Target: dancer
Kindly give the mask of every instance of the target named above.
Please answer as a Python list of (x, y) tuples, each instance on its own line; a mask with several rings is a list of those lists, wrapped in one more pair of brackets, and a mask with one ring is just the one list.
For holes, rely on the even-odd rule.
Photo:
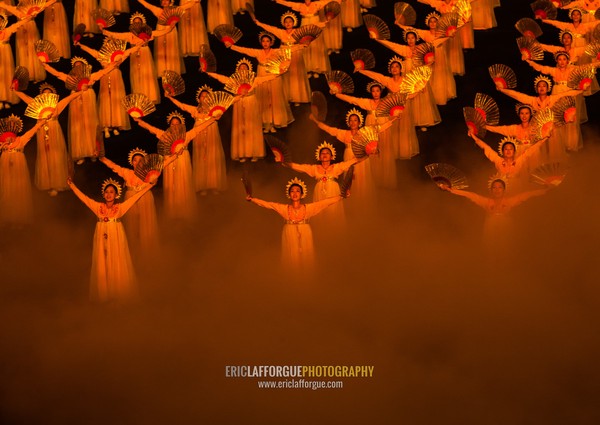
[(195, 0), (181, 0), (180, 5), (184, 6), (190, 2), (193, 6), (183, 15), (179, 23), (180, 29), (180, 43), (181, 53), (184, 57), (191, 56), (199, 56), (202, 45), (209, 44), (209, 41), (204, 18), (204, 15), (201, 4)]
[(65, 10), (61, 0), (57, 0), (54, 4), (45, 8), (44, 12), (43, 29), (43, 38), (53, 43), (56, 47), (61, 57), (68, 59), (71, 57), (71, 53), (70, 46), (71, 42), (70, 37), (69, 27)]
[(31, 20), (32, 16), (26, 17), (7, 27), (8, 18), (4, 13), (0, 13), (0, 109), (5, 108), (10, 108), (11, 104), (16, 104), (20, 101), (11, 89), (13, 76), (15, 68), (12, 50), (9, 42), (12, 35), (21, 27)]

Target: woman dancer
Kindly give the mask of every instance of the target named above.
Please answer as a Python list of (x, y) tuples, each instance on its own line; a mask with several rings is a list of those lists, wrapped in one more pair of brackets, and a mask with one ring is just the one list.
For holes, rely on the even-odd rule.
[(8, 18), (4, 13), (0, 13), (0, 109), (5, 108), (10, 108), (10, 106), (18, 103), (19, 99), (11, 89), (13, 76), (15, 67), (12, 49), (9, 42), (12, 35), (22, 26), (32, 19), (31, 15), (7, 27)]

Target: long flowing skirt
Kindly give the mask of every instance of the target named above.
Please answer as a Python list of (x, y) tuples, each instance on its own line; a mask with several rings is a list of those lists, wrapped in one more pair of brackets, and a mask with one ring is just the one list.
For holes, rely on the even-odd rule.
[[(183, 16), (179, 23), (180, 35), (180, 42), (181, 54), (184, 56), (199, 56), (201, 44), (209, 44), (209, 41), (206, 29), (203, 11), (201, 5), (198, 3), (191, 7)], [(181, 2), (181, 5), (192, 2), (195, 0), (185, 0)]]
[(314, 253), (312, 230), (309, 224), (285, 224), (283, 228), (282, 237), (282, 263), (284, 267), (289, 268), (295, 271), (304, 271), (313, 269), (315, 260)]
[(52, 42), (57, 48), (62, 58), (71, 58), (71, 53), (70, 46), (71, 42), (69, 28), (66, 13), (63, 5), (60, 1), (44, 10), (43, 31), (44, 39)]
[(121, 104), (126, 95), (122, 74), (118, 68), (114, 68), (111, 72), (100, 79), (100, 88), (98, 96), (98, 115), (100, 126), (104, 128), (115, 128), (129, 130), (130, 126), (129, 116)]
[(94, 301), (126, 301), (134, 297), (137, 292), (137, 285), (125, 231), (121, 222), (107, 221), (98, 221), (94, 235), (92, 262), (92, 267), (90, 277), (90, 299)]
[(461, 38), (457, 34), (447, 42), (448, 56), (450, 68), (453, 74), (461, 76), (465, 74), (465, 69), (463, 49), (462, 42)]
[(225, 158), (218, 126), (216, 122), (207, 127), (204, 131), (197, 135), (193, 142), (193, 171), (195, 187), (196, 191), (212, 190), (223, 191), (227, 188), (226, 167)]
[(66, 183), (68, 175), (68, 159), (64, 135), (60, 123), (55, 118), (46, 122), (37, 132), (37, 153), (35, 169), (35, 185), (40, 190), (55, 190), (60, 191), (69, 189)]
[(475, 48), (474, 36), (473, 23), (471, 19), (461, 27), (458, 32), (458, 36), (461, 38), (463, 49), (471, 49)]
[(165, 202), (165, 216), (169, 219), (173, 219), (192, 220), (197, 214), (197, 203), (193, 183), (193, 178), (191, 161), (189, 152), (186, 148), (179, 156), (176, 160), (164, 168), (163, 173), (163, 183)]
[(368, 160), (371, 165), (372, 174), (377, 186), (389, 189), (395, 189), (397, 186), (397, 176), (396, 159), (394, 155), (393, 148), (391, 142), (392, 130), (391, 128), (383, 132), (379, 133), (379, 140), (378, 144), (379, 150), (379, 154), (371, 156)]
[(207, 23), (208, 31), (212, 33), (217, 26), (222, 24), (233, 25), (233, 14), (230, 0), (208, 0), (207, 9)]
[(395, 159), (409, 159), (419, 154), (419, 146), (415, 128), (414, 117), (415, 112), (412, 99), (406, 102), (404, 111), (400, 118), (396, 120), (390, 129), (391, 133), (390, 137), (392, 147), (391, 152), (396, 154)]
[[(165, 70), (169, 70), (177, 72), (179, 74), (184, 74), (186, 71), (184, 62), (180, 51), (178, 31), (176, 27), (164, 36), (156, 37), (154, 41), (154, 57), (157, 75), (161, 76)], [(167, 28), (169, 26), (157, 25), (157, 30), (162, 30)]]
[(7, 102), (13, 104), (18, 104), (19, 99), (10, 88), (11, 87), (14, 71), (14, 60), (11, 47), (9, 43), (0, 43), (0, 102)]
[(96, 143), (96, 134), (99, 123), (98, 118), (97, 102), (95, 93), (93, 89), (89, 88), (79, 97), (75, 99), (69, 104), (68, 127), (68, 134), (69, 148), (72, 160), (76, 161), (88, 157), (92, 157), (97, 150)]
[(246, 5), (247, 3), (254, 7), (254, 0), (231, 0), (231, 5), (233, 13), (241, 13), (243, 14), (246, 9)]
[[(304, 54), (304, 60), (307, 71), (311, 72), (322, 73), (330, 71), (331, 69), (329, 58), (327, 54), (323, 37), (321, 36), (313, 40), (309, 46), (303, 50)], [(307, 16), (302, 18), (301, 24), (302, 26), (311, 24), (315, 24), (319, 22), (319, 18), (316, 14), (312, 16)]]
[(341, 16), (338, 16), (330, 21), (324, 29), (322, 35), (326, 48), (329, 52), (334, 51), (336, 52), (342, 49), (343, 36)]
[(494, 10), (494, 4), (493, 0), (478, 0), (472, 3), (472, 20), (474, 29), (479, 30), (483, 30), (492, 28), (497, 26)]
[(309, 82), (307, 77), (305, 64), (303, 50), (299, 50), (292, 52), (290, 66), (287, 72), (282, 75), (285, 95), (290, 102), (299, 103), (307, 103), (311, 101), (311, 91)]
[[(260, 107), (262, 119), (262, 124), (264, 129), (268, 130), (274, 127), (280, 128), (285, 127), (295, 120), (294, 119), (289, 103), (285, 95), (283, 83), (283, 79), (279, 77), (262, 84), (256, 88), (256, 95)], [(263, 67), (259, 66), (258, 76), (263, 76), (267, 74)]]
[[(354, 175), (351, 192), (353, 199), (358, 199), (362, 205), (370, 203), (374, 197), (375, 193), (375, 189), (373, 179), (370, 160), (364, 160), (354, 166)], [(344, 153), (344, 162), (355, 158), (354, 154), (350, 146), (346, 146)]]
[(151, 51), (149, 46), (143, 46), (139, 51), (130, 56), (130, 75), (131, 93), (143, 93), (153, 102), (157, 104), (161, 102), (161, 98), (155, 65)]
[(441, 117), (438, 109), (430, 82), (428, 82), (424, 90), (412, 99), (412, 103), (414, 123), (417, 126), (427, 127), (435, 125), (441, 122)]
[(446, 47), (447, 43), (435, 48), (435, 59), (433, 71), (431, 79), (431, 85), (437, 105), (445, 105), (448, 100), (456, 97), (456, 84), (449, 65), (448, 55)]
[[(321, 228), (330, 235), (339, 230), (345, 230), (345, 219), (344, 202), (338, 202), (321, 211), (318, 216), (311, 218), (317, 228)], [(315, 202), (340, 195), (340, 187), (338, 182), (333, 179), (324, 181), (319, 179), (314, 187), (313, 202)]]
[(35, 51), (35, 43), (40, 39), (38, 30), (35, 21), (31, 20), (18, 29), (16, 35), (16, 42), (17, 66), (22, 66), (28, 69), (30, 78), (30, 80), (37, 81), (41, 81), (46, 79), (46, 72), (38, 58)]
[(100, 7), (109, 11), (118, 13), (122, 12), (129, 13), (129, 0), (100, 0)]
[(345, 0), (341, 5), (341, 12), (340, 14), (342, 22), (342, 26), (345, 28), (356, 28), (362, 25), (363, 22), (361, 13), (359, 0)]
[[(148, 191), (131, 207), (123, 218), (124, 225), (133, 250), (145, 256), (156, 253), (159, 248), (159, 231), (155, 203), (152, 191)], [(128, 189), (125, 194), (125, 199), (128, 199), (135, 195), (135, 190)]]
[(244, 158), (261, 158), (265, 156), (265, 151), (260, 113), (258, 101), (254, 94), (250, 94), (245, 96), (233, 106), (231, 146), (231, 159), (236, 160)]
[(21, 225), (30, 223), (33, 219), (33, 210), (32, 191), (29, 173), (26, 158), (22, 151), (3, 151), (0, 156), (0, 223)]
[(86, 27), (86, 31), (93, 33), (99, 33), (100, 31), (92, 15), (92, 11), (98, 8), (97, 0), (75, 0), (74, 12), (73, 21), (73, 28), (75, 28), (78, 24), (83, 23)]

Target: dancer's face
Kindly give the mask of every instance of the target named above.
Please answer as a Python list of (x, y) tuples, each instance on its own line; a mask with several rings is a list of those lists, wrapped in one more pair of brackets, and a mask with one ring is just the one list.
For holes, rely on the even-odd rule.
[(161, 3), (161, 7), (167, 7), (171, 5), (171, 0), (161, 0), (160, 5)]
[(42, 90), (42, 94), (53, 93), (51, 89), (45, 88), (46, 89)]
[(301, 199), (302, 195), (302, 188), (301, 190), (300, 186), (294, 185), (290, 188), (289, 192), (290, 198), (293, 201), (298, 201)]
[(416, 37), (414, 33), (408, 33), (406, 37), (407, 44), (412, 47), (413, 46), (416, 44)]
[(515, 150), (515, 146), (511, 143), (506, 143), (503, 147), (502, 151), (503, 153), (503, 158), (507, 159), (511, 159), (514, 158)]
[(574, 10), (571, 15), (572, 22), (581, 22), (581, 14), (578, 10)]
[(261, 46), (264, 48), (262, 49), (267, 49), (271, 47), (272, 43), (270, 38), (265, 36), (261, 38)]
[(438, 26), (437, 25), (438, 20), (437, 19), (432, 17), (432, 18), (429, 19), (428, 24), (428, 25), (430, 29), (434, 29)]
[(243, 63), (238, 66), (238, 71), (249, 71), (249, 67), (245, 64)]
[(563, 46), (568, 47), (566, 46), (571, 46), (572, 42), (572, 37), (569, 33), (565, 33), (562, 37), (562, 42)]
[(527, 123), (530, 121), (531, 117), (531, 111), (527, 108), (521, 108), (519, 111), (519, 116), (522, 123)]
[(332, 160), (332, 152), (328, 149), (326, 148), (322, 148), (324, 149), (321, 149), (319, 156), (321, 162), (327, 162)]
[(562, 55), (561, 55), (557, 57), (557, 67), (563, 69), (568, 65), (568, 60), (566, 56)]
[(501, 198), (504, 196), (505, 188), (502, 182), (497, 181), (492, 183), (491, 189), (491, 193), (494, 198), (499, 199), (497, 198)]
[(175, 117), (170, 120), (169, 125), (172, 126), (180, 125), (182, 124), (180, 119)]
[(392, 75), (400, 75), (402, 70), (401, 65), (397, 62), (393, 62), (390, 66), (390, 71)]
[(360, 124), (360, 121), (357, 115), (351, 115), (348, 120), (350, 130), (351, 129), (358, 129)]
[(545, 81), (541, 81), (537, 84), (536, 88), (538, 95), (548, 94), (548, 85)]
[(373, 99), (375, 100), (379, 100), (381, 96), (381, 87), (377, 86), (373, 86), (371, 89), (371, 94)]
[(137, 25), (142, 25), (143, 23), (142, 19), (138, 17), (136, 17), (135, 19), (134, 17), (132, 24)]
[(142, 155), (134, 155), (132, 159), (132, 165), (134, 169), (136, 169), (138, 165), (141, 161), (143, 157)]
[(209, 92), (207, 91), (202, 91), (200, 94), (199, 99), (200, 103), (204, 103), (208, 96), (209, 96)]
[(294, 24), (294, 22), (292, 18), (288, 17), (284, 19), (283, 24), (283, 25), (285, 29), (289, 29), (293, 28)]
[(113, 202), (116, 198), (116, 196), (117, 192), (115, 187), (111, 185), (110, 185), (105, 188), (103, 195), (105, 201), (108, 202)]

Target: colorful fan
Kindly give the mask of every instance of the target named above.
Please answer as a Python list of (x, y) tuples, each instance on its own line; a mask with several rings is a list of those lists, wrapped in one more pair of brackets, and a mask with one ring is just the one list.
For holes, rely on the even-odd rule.
[(413, 7), (409, 4), (405, 2), (397, 2), (394, 6), (395, 23), (406, 26), (412, 26), (415, 24), (417, 16), (416, 12)]
[(363, 18), (364, 23), (371, 38), (381, 40), (389, 40), (391, 35), (388, 25), (380, 18), (375, 15), (371, 14), (365, 14)]
[(73, 31), (72, 38), (73, 43), (76, 43), (80, 41), (84, 35), (86, 30), (86, 25), (82, 23), (80, 23), (75, 27)]
[(59, 98), (58, 94), (50, 93), (45, 93), (37, 96), (29, 103), (25, 111), (25, 115), (32, 118), (36, 119), (36, 120), (49, 118), (53, 114), (58, 103)]
[(271, 150), (274, 155), (276, 162), (287, 163), (291, 163), (292, 161), (290, 150), (286, 143), (285, 143), (276, 137), (269, 135), (265, 135), (264, 138)]
[(357, 49), (353, 50), (350, 54), (354, 65), (354, 72), (357, 72), (359, 70), (367, 70), (375, 68), (375, 58), (373, 54), (369, 49)]
[(279, 52), (275, 58), (270, 60), (266, 63), (264, 65), (266, 72), (272, 74), (279, 75), (283, 74), (288, 71), (291, 63), (291, 49), (287, 48), (280, 48)]
[(152, 29), (149, 25), (142, 23), (132, 23), (134, 24), (130, 25), (129, 30), (132, 34), (144, 41), (149, 41), (152, 37)]
[(481, 93), (477, 93), (475, 97), (474, 105), (474, 109), (480, 114), (487, 125), (498, 125), (499, 121), (499, 109), (497, 104), (493, 98), (486, 94)]
[(396, 93), (385, 97), (384, 99), (380, 100), (375, 114), (379, 117), (388, 117), (392, 118), (400, 116), (404, 112), (407, 95), (400, 93)]
[(341, 12), (341, 8), (340, 4), (335, 1), (329, 1), (331, 2), (327, 3), (323, 9), (326, 21), (330, 21), (338, 16)]
[(459, 27), (460, 27), (471, 21), (472, 17), (472, 9), (470, 0), (458, 0), (453, 7), (452, 11), (458, 14), (459, 18)]
[(459, 15), (455, 12), (443, 14), (439, 20), (436, 27), (436, 37), (453, 37), (455, 34), (459, 26)]
[(10, 116), (0, 119), (0, 145), (7, 142), (7, 140), (15, 137), (22, 131), (23, 125), (21, 118), (13, 114), (10, 115)]
[(560, 8), (569, 4), (573, 0), (552, 0), (553, 5), (558, 8)]
[(209, 45), (205, 44), (200, 46), (199, 59), (199, 65), (200, 63), (199, 72), (215, 72), (217, 68), (217, 64), (216, 57), (210, 49)]
[(556, 162), (554, 163), (544, 164), (536, 168), (530, 175), (531, 182), (541, 185), (546, 186), (556, 186), (560, 185), (566, 176), (568, 169), (560, 163)]
[(308, 45), (318, 37), (322, 34), (322, 29), (316, 25), (310, 24), (311, 25), (306, 25), (296, 29), (292, 33), (292, 38), (299, 44)]
[(463, 113), (466, 125), (469, 133), (473, 134), (480, 138), (484, 138), (486, 133), (486, 124), (483, 118), (478, 111), (471, 107), (463, 107)]
[(557, 7), (553, 4), (551, 0), (537, 0), (530, 4), (531, 8), (533, 11), (536, 19), (550, 19), (554, 20), (557, 16)]
[(520, 51), (522, 60), (531, 60), (538, 61), (543, 60), (544, 52), (542, 47), (539, 42), (535, 39), (526, 37), (518, 37), (516, 41)]
[(352, 79), (348, 74), (343, 71), (337, 70), (325, 73), (325, 74), (331, 94), (335, 94), (342, 93), (346, 94), (353, 93), (354, 89), (354, 83)]
[(327, 101), (325, 97), (322, 92), (318, 91), (313, 91), (311, 98), (311, 112), (314, 117), (319, 121), (325, 121), (327, 114), (328, 109), (327, 105)]
[(414, 68), (404, 76), (399, 88), (398, 93), (404, 93), (410, 95), (419, 92), (425, 88), (432, 75), (432, 68), (428, 66), (419, 66), (421, 67)]
[(29, 16), (39, 12), (43, 9), (44, 5), (45, 7), (46, 0), (20, 0), (16, 8), (22, 13)]
[(65, 81), (65, 85), (68, 90), (75, 91), (81, 91), (84, 86), (89, 84), (90, 79), (92, 70), (92, 66), (83, 64), (85, 65), (74, 67), (69, 73)]
[(341, 179), (339, 179), (340, 195), (342, 198), (346, 198), (350, 196), (351, 187), (354, 179), (354, 165), (352, 165), (343, 175)]
[(364, 126), (352, 137), (351, 148), (356, 158), (360, 159), (372, 155), (379, 153), (378, 146), (378, 138), (379, 134), (377, 126)]
[(439, 188), (446, 187), (461, 190), (468, 188), (468, 182), (466, 177), (462, 171), (451, 165), (444, 163), (433, 163), (425, 166), (425, 169), (433, 181)]
[(540, 37), (543, 33), (540, 27), (536, 21), (530, 18), (522, 18), (515, 24), (515, 28), (525, 37), (532, 38), (536, 38)]
[(178, 7), (169, 6), (169, 7), (164, 8), (162, 13), (158, 19), (158, 24), (164, 26), (169, 26), (174, 25), (178, 23), (185, 12), (185, 10)]
[(600, 43), (596, 42), (592, 42), (587, 45), (585, 49), (585, 54), (590, 56), (592, 59), (597, 61), (600, 60)]
[(122, 105), (123, 105), (127, 112), (131, 117), (138, 118), (143, 117), (155, 111), (156, 110), (155, 105), (152, 101), (151, 102), (145, 94), (134, 93), (126, 96), (122, 101)]
[(412, 58), (413, 62), (413, 66), (432, 65), (435, 61), (435, 48), (433, 44), (429, 43), (421, 43), (414, 49)]
[(116, 21), (112, 13), (107, 10), (99, 8), (92, 11), (92, 16), (99, 27), (104, 28), (108, 28), (114, 25)]
[(242, 31), (236, 27), (232, 25), (225, 24), (221, 24), (215, 28), (213, 32), (216, 37), (222, 42), (227, 45), (227, 44), (232, 45), (236, 43), (243, 35)]
[(534, 143), (545, 138), (549, 137), (552, 131), (554, 124), (554, 116), (553, 112), (550, 108), (546, 108), (536, 112), (531, 121), (532, 132), (534, 139), (531, 141)]
[(157, 151), (160, 155), (167, 156), (174, 155), (180, 153), (185, 146), (186, 132), (186, 127), (183, 125), (172, 125), (160, 136), (157, 146)]
[(250, 71), (240, 71), (231, 75), (228, 82), (224, 88), (231, 93), (235, 95), (246, 95), (252, 88), (255, 78), (255, 73)]
[(29, 72), (27, 68), (20, 66), (16, 66), (12, 81), (12, 88), (16, 91), (24, 91), (28, 88), (29, 82)]
[(491, 65), (488, 69), (489, 73), (495, 84), (497, 89), (512, 89), (516, 88), (517, 80), (516, 75), (513, 70), (509, 67), (503, 64), (497, 64)]
[(554, 125), (558, 127), (565, 125), (565, 124), (575, 122), (577, 114), (576, 107), (576, 101), (574, 97), (570, 96), (566, 96), (561, 98), (553, 105), (551, 109), (553, 113), (554, 119)]
[(111, 38), (109, 38), (104, 41), (103, 45), (99, 51), (98, 61), (106, 63), (109, 62), (116, 62), (121, 61), (126, 50), (127, 42), (123, 40), (119, 40)]
[(592, 64), (589, 64), (576, 67), (575, 70), (570, 73), (567, 85), (569, 88), (577, 90), (587, 90), (591, 86), (596, 70), (595, 66)]
[(230, 94), (223, 91), (216, 91), (209, 94), (204, 102), (204, 107), (208, 115), (218, 120), (222, 115), (232, 104), (235, 98)]
[(58, 62), (60, 59), (60, 55), (55, 45), (51, 42), (47, 40), (38, 40), (35, 44), (35, 50), (39, 60), (44, 63), (53, 62)]
[(150, 183), (154, 184), (159, 178), (164, 167), (164, 157), (158, 154), (148, 154), (143, 157), (136, 167), (134, 171), (136, 176), (146, 183)]
[(185, 92), (185, 83), (181, 76), (177, 72), (169, 70), (164, 70), (161, 79), (163, 88), (165, 92), (170, 94), (170, 96), (177, 96)]

